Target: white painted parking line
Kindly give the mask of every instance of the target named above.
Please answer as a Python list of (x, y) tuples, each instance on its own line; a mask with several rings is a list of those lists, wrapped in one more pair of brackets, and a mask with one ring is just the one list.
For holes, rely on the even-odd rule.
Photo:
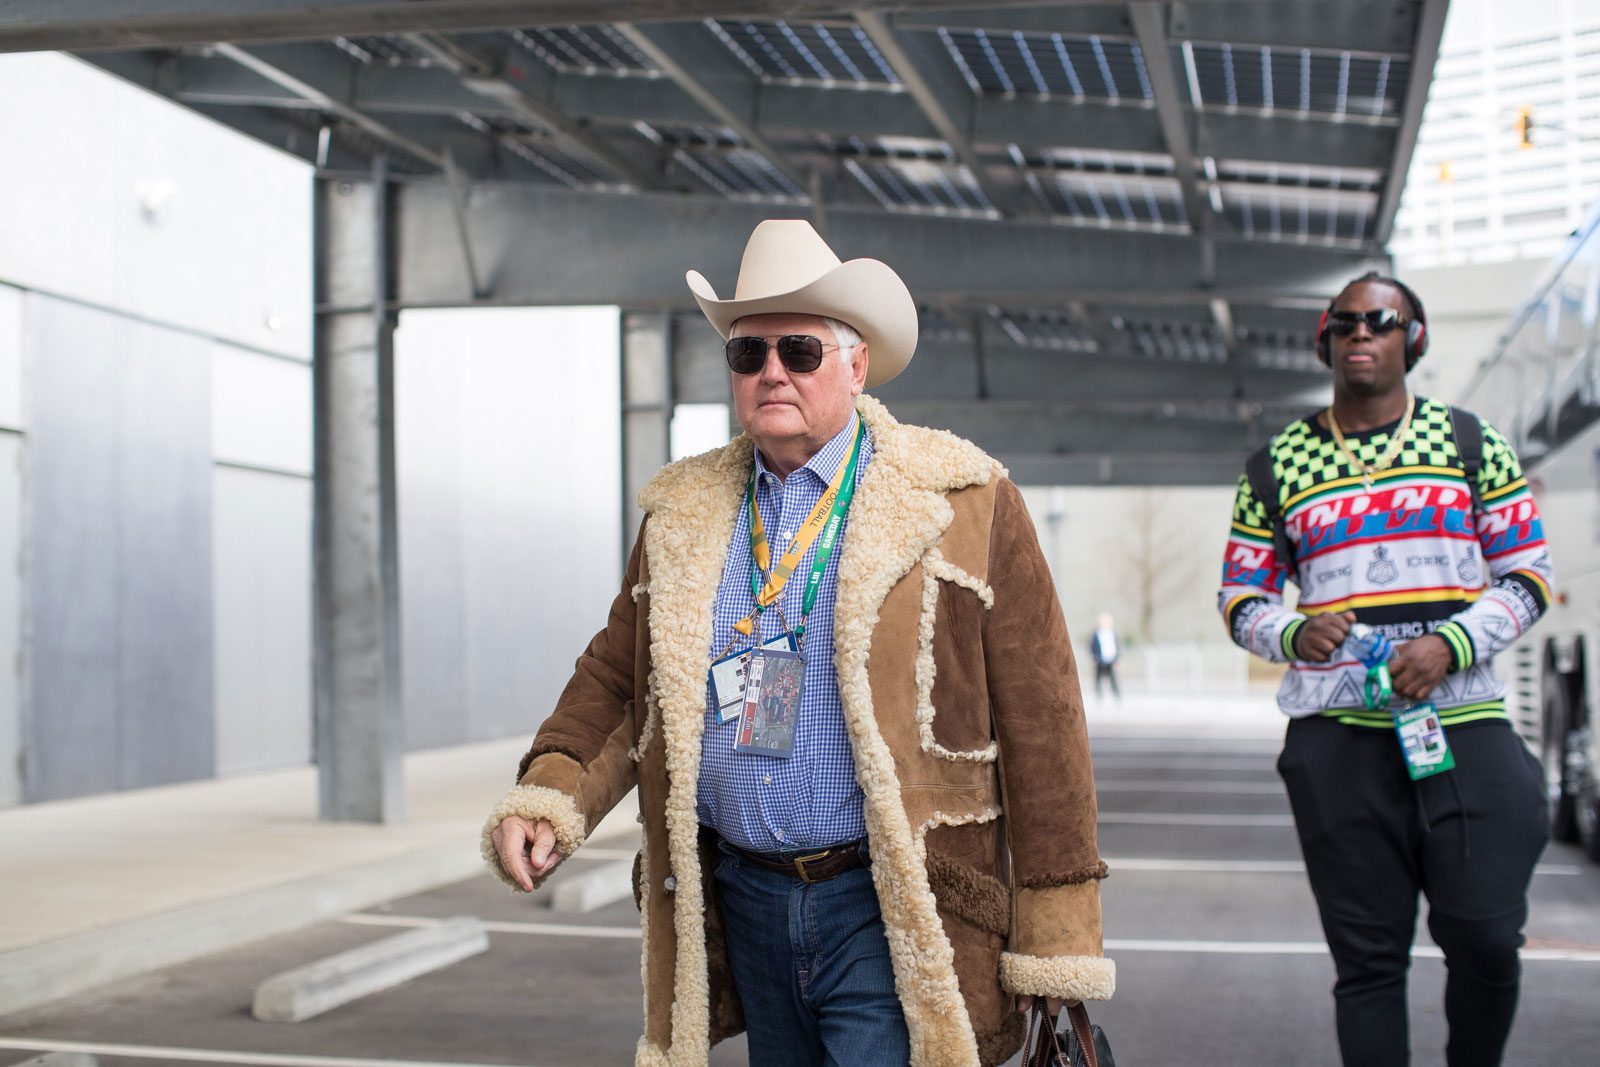
[[(485, 920), (482, 925), (485, 930), (492, 932), (532, 934), (554, 936), (611, 938), (616, 939), (640, 939), (643, 935), (638, 927), (595, 926), (578, 924), (542, 923)], [(363, 914), (351, 914), (341, 917), (340, 922), (358, 925), (402, 927), (418, 927), (439, 925), (447, 920), (435, 917)]]
[(1215, 814), (1160, 812), (1112, 812), (1100, 811), (1097, 820), (1102, 824), (1198, 826), (1293, 826), (1292, 816), (1288, 814)]
[[(1254, 860), (1213, 860), (1148, 857), (1126, 857), (1120, 858), (1105, 856), (1104, 860), (1114, 872), (1125, 871), (1185, 872), (1204, 873), (1282, 873), (1303, 874), (1305, 869), (1301, 861)], [(1535, 867), (1534, 874), (1544, 876), (1577, 876), (1586, 873), (1581, 865), (1542, 864)]]
[[(1154, 952), (1189, 954), (1318, 955), (1328, 952), (1323, 942), (1232, 941), (1190, 939), (1105, 939), (1105, 951)], [(562, 924), (503, 922), (485, 922), (484, 927), (498, 932), (553, 936), (624, 938), (638, 939), (642, 935), (636, 927), (602, 927)], [(1600, 963), (1600, 951), (1559, 948), (1523, 949), (1522, 957), (1525, 961)], [(434, 925), (444, 920), (429, 917), (349, 915), (341, 921), (368, 925), (419, 926)], [(1440, 951), (1433, 946), (1416, 946), (1412, 955), (1422, 958), (1442, 958)]]
[[(1176, 939), (1106, 939), (1103, 946), (1107, 952), (1143, 952), (1185, 954), (1302, 955), (1327, 955), (1327, 947), (1323, 942), (1234, 941)], [(1524, 949), (1520, 954), (1522, 961), (1529, 962), (1600, 963), (1600, 951), (1561, 948), (1557, 949)], [(1419, 945), (1412, 948), (1412, 958), (1443, 959), (1443, 953), (1439, 948), (1429, 945)]]
[(1095, 756), (1092, 760), (1097, 772), (1104, 770), (1198, 770), (1274, 772), (1274, 758), (1267, 753), (1258, 758), (1242, 758), (1230, 755), (1214, 757), (1190, 754), (1165, 757), (1133, 752)]
[(70, 1052), (171, 1062), (207, 1062), (274, 1067), (509, 1067), (470, 1061), (428, 1061), (376, 1058), (264, 1053), (241, 1051), (57, 1040), (46, 1038), (18, 1039), (0, 1037), (0, 1049), (49, 1052)]
[(1102, 792), (1121, 791), (1255, 795), (1285, 795), (1284, 787), (1277, 783), (1257, 783), (1190, 781), (1165, 781), (1157, 779), (1103, 780), (1096, 781), (1097, 790)]

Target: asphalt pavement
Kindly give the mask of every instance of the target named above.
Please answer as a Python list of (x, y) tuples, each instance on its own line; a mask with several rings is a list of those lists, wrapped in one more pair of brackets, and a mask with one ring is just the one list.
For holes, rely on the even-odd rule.
[[(576, 916), (549, 909), (550, 886), (530, 898), (513, 895), (485, 874), (175, 967), (129, 978), (0, 1021), (0, 1065), (52, 1050), (92, 1052), (108, 1067), (148, 1067), (150, 1063), (253, 1064), (289, 1067), (416, 1067), (420, 1064), (555, 1067), (630, 1063), (640, 1027), (639, 936), (631, 900)], [(1177, 1067), (1198, 1062), (1337, 1067), (1327, 958), (1284, 798), (1273, 767), (1282, 724), (1260, 700), (1191, 698), (1139, 699), (1090, 710), (1101, 810), (1100, 845), (1114, 872), (1103, 888), (1107, 951), (1118, 963), (1118, 993), (1112, 1003), (1090, 1006), (1123, 1067)], [(1535, 875), (1522, 1005), (1507, 1060), (1508, 1067), (1600, 1063), (1600, 869), (1566, 847), (1552, 847)], [(264, 1023), (249, 1015), (253, 989), (273, 974), (393, 933), (460, 914), (478, 917), (490, 930), (490, 951), (301, 1023)], [(1443, 1064), (1442, 964), (1422, 929), (1411, 976), (1414, 1064)], [(581, 851), (556, 877), (567, 878), (631, 854), (622, 838)], [(742, 1040), (715, 1049), (717, 1067), (748, 1062)]]

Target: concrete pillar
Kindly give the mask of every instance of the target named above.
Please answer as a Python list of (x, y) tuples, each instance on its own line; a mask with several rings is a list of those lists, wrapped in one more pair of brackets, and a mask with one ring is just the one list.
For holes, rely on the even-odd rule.
[(642, 515), (636, 503), (639, 490), (670, 458), (670, 430), (674, 402), (671, 317), (667, 312), (624, 312), (622, 326), (622, 427), (624, 560), (631, 551)]
[(395, 465), (393, 315), (386, 306), (393, 288), (393, 204), (384, 161), (379, 156), (370, 181), (319, 180), (315, 201), (315, 291), (317, 300), (314, 366), (315, 752), (319, 773), (319, 811), (323, 820), (392, 823), (404, 819), (401, 758), (404, 740), (400, 685), (400, 647)]

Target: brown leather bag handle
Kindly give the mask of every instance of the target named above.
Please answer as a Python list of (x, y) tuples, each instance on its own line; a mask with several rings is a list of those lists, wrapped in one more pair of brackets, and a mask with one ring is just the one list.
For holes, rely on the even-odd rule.
[[(1072, 1067), (1056, 1031), (1059, 1016), (1048, 1016), (1045, 1010), (1037, 1007), (1042, 998), (1035, 998), (1035, 1005), (1029, 1012), (1021, 1067)], [(1085, 1064), (1089, 1067), (1099, 1067), (1087, 1010), (1080, 1004), (1066, 1008), (1073, 1031), (1082, 1050)]]

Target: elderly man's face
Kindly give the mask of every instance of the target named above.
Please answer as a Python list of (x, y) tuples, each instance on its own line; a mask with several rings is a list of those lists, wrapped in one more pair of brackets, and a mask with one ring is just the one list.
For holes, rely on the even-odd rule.
[(733, 395), (738, 422), (763, 450), (805, 441), (819, 448), (843, 428), (864, 385), (868, 360), (865, 343), (850, 352), (850, 362), (841, 361), (833, 332), (821, 317), (807, 315), (769, 314), (744, 317), (737, 322), (732, 336), (759, 336), (771, 342), (787, 334), (816, 335), (826, 346), (821, 364), (814, 372), (794, 373), (785, 368), (774, 346), (769, 347), (763, 369), (753, 374), (732, 374)]

